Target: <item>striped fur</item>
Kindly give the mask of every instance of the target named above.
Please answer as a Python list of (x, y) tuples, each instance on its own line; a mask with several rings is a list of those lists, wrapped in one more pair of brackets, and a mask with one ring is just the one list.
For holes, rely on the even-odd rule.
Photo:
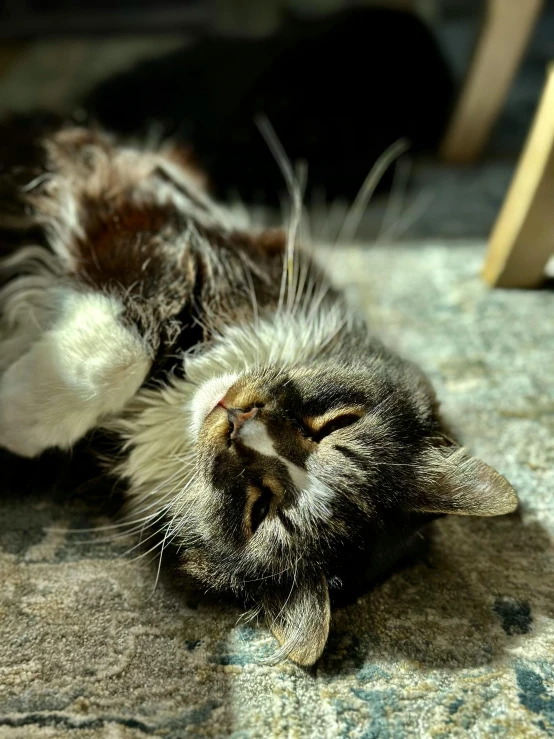
[(19, 455), (35, 456), (51, 446), (68, 449), (92, 430), (110, 434), (116, 446), (105, 471), (126, 483), (127, 530), (158, 529), (160, 555), (171, 541), (179, 545), (183, 569), (208, 587), (239, 594), (255, 613), (264, 612), (285, 654), (302, 664), (313, 664), (325, 646), (330, 622), (330, 593), (359, 590), (384, 573), (406, 551), (419, 528), (441, 513), (495, 515), (511, 511), (517, 503), (510, 485), (487, 465), (466, 455), (445, 437), (433, 391), (421, 372), (377, 343), (308, 255), (297, 247), (300, 205), (296, 197), (290, 222), (284, 230), (258, 230), (240, 215), (212, 201), (187, 155), (168, 145), (152, 151), (96, 130), (50, 124), (45, 128), (11, 121), (3, 125), (0, 226), (0, 444)]

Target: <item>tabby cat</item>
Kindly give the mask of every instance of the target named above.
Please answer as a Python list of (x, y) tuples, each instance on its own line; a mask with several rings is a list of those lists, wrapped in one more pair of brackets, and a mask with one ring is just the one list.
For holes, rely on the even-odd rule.
[(517, 502), (509, 482), (482, 461), (469, 456), (445, 434), (432, 387), (417, 366), (394, 355), (377, 341), (310, 257), (297, 246), (297, 221), (284, 230), (260, 230), (210, 198), (203, 175), (195, 169), (186, 151), (167, 144), (153, 151), (92, 128), (12, 121), (4, 124), (1, 142), (0, 445), (18, 455), (34, 457), (51, 447), (69, 449), (96, 428), (115, 440), (113, 456), (103, 460), (107, 473), (125, 483), (128, 521), (162, 529), (164, 543), (177, 542), (183, 570), (208, 588), (238, 595), (249, 609), (265, 618), (281, 646), (279, 653), (305, 666), (316, 662), (328, 639), (331, 600), (341, 592), (359, 592), (387, 570), (404, 553), (422, 526), (440, 514), (498, 515), (513, 511)]

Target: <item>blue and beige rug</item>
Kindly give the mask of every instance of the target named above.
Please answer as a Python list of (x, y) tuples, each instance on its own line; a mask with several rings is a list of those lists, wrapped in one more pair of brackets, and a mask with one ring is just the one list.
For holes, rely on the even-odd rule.
[(134, 543), (130, 538), (102, 543), (106, 531), (79, 537), (65, 529), (90, 525), (94, 518), (76, 501), (60, 500), (60, 493), (39, 493), (14, 480), (0, 495), (0, 739), (136, 739), (153, 736), (177, 739), (186, 737), (392, 739), (419, 737), (554, 737), (554, 403), (554, 292), (488, 291), (477, 278), (484, 251), (480, 244), (414, 246), (342, 249), (326, 258), (375, 326), (395, 348), (418, 361), (434, 377), (447, 414), (472, 450), (497, 466), (514, 483), (522, 502), (520, 513), (496, 519), (453, 518), (437, 522), (431, 548), (425, 559), (397, 574), (355, 604), (335, 613), (328, 647), (318, 667), (307, 671), (288, 663), (272, 666), (262, 663), (275, 646), (266, 629), (242, 624), (233, 606), (214, 605), (179, 591), (164, 577), (152, 595), (156, 566), (121, 556)]

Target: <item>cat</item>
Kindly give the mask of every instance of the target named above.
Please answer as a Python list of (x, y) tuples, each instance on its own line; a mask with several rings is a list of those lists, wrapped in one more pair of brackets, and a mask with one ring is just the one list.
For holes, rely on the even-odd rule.
[(513, 511), (518, 502), (509, 482), (485, 463), (470, 456), (447, 435), (430, 382), (416, 365), (395, 355), (374, 337), (327, 275), (298, 244), (298, 201), (286, 229), (260, 229), (210, 197), (203, 176), (185, 151), (168, 143), (153, 151), (93, 128), (45, 119), (8, 119), (1, 128), (0, 446), (22, 457), (36, 457), (48, 448), (70, 449), (94, 429), (109, 435), (114, 450), (102, 460), (107, 473), (124, 483), (128, 521), (161, 529), (165, 542), (177, 542), (182, 570), (208, 588), (237, 595), (252, 612), (265, 618), (280, 644), (276, 654), (306, 666), (317, 662), (328, 639), (333, 599), (342, 592), (361, 592), (390, 569), (426, 524), (442, 514), (495, 516)]

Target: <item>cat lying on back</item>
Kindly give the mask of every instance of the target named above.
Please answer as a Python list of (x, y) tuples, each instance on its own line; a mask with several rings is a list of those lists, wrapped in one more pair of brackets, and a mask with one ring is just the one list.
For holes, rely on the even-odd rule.
[(168, 146), (154, 152), (117, 142), (108, 134), (75, 126), (39, 129), (21, 122), (5, 125), (2, 134), (1, 208), (0, 445), (20, 456), (34, 457), (50, 447), (69, 449), (93, 429), (102, 429), (118, 440), (112, 459), (105, 460), (107, 472), (125, 481), (129, 520), (162, 528), (164, 540), (178, 543), (183, 569), (207, 587), (238, 595), (250, 609), (263, 615), (282, 646), (281, 653), (306, 666), (315, 662), (325, 646), (330, 626), (330, 597), (343, 591), (359, 591), (382, 574), (404, 553), (420, 527), (439, 514), (499, 515), (515, 510), (517, 499), (508, 482), (485, 463), (466, 454), (445, 435), (432, 388), (419, 368), (387, 351), (297, 244), (294, 222), (287, 231), (255, 229), (209, 198), (200, 175), (180, 150)]

